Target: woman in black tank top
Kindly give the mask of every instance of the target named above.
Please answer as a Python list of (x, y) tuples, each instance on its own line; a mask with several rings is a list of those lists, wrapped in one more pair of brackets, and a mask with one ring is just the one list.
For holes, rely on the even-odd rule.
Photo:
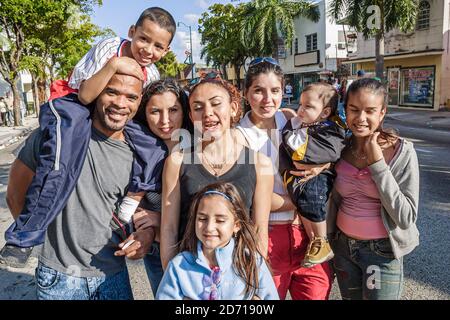
[(237, 187), (249, 211), (258, 231), (259, 250), (266, 256), (268, 243), (268, 223), (273, 185), (273, 176), (272, 165), (269, 159), (263, 155), (250, 150), (240, 143), (240, 137), (233, 127), (239, 121), (241, 113), (239, 91), (227, 82), (220, 79), (204, 79), (191, 88), (189, 100), (190, 108), (190, 117), (200, 138), (194, 138), (193, 148), (173, 153), (167, 159), (164, 168), (163, 181), (161, 233), (161, 258), (164, 269), (168, 263), (178, 252), (177, 244), (183, 236), (188, 218), (189, 207), (194, 196), (199, 190), (212, 183), (219, 182), (231, 182)]

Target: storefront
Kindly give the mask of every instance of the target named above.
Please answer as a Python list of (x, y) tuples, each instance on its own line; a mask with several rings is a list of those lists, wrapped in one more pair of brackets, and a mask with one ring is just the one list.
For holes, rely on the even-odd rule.
[[(407, 108), (431, 109), (438, 110), (440, 103), (448, 94), (449, 88), (445, 88), (441, 86), (441, 78), (442, 52), (430, 52), (426, 54), (413, 54), (390, 56), (385, 56), (385, 76), (387, 80), (387, 86), (389, 97), (389, 105)], [(353, 63), (356, 70), (374, 70), (374, 63), (372, 59), (361, 59), (357, 61), (348, 61), (345, 63)]]
[(425, 108), (433, 108), (435, 85), (435, 66), (424, 67), (401, 69), (400, 72), (400, 106), (419, 106)]

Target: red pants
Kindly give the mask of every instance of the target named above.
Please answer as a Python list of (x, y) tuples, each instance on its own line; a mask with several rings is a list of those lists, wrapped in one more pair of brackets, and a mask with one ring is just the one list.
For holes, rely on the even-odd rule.
[(327, 300), (330, 293), (333, 280), (332, 272), (328, 262), (309, 268), (300, 267), (302, 261), (306, 252), (309, 240), (303, 226), (294, 224), (284, 224), (280, 225), (269, 225), (269, 260), (273, 273), (274, 281), (281, 299), (285, 300), (288, 290), (293, 300)]

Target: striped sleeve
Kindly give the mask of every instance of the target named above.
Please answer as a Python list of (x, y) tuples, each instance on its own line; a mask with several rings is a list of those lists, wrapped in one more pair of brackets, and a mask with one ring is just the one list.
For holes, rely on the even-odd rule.
[(151, 64), (151, 65), (146, 66), (147, 78), (145, 82), (144, 87), (145, 87), (152, 83), (153, 82), (160, 80), (160, 74), (155, 64)]
[(79, 89), (81, 82), (88, 79), (98, 72), (112, 57), (116, 55), (121, 39), (118, 37), (114, 37), (112, 38), (108, 38), (101, 41), (92, 47), (86, 55), (78, 62), (73, 71), (70, 77), (69, 82), (69, 86), (73, 89)]

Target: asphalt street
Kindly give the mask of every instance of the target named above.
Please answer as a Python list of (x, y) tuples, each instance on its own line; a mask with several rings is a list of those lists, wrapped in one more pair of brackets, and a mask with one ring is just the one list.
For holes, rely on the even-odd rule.
[[(450, 133), (446, 131), (429, 129), (418, 126), (403, 126), (400, 121), (388, 120), (387, 125), (397, 128), (402, 136), (414, 142), (420, 163), (421, 185), (418, 225), (420, 233), (420, 246), (404, 259), (404, 284), (403, 299), (450, 299), (450, 252), (449, 248), (450, 234)], [(37, 259), (33, 257), (29, 267), (24, 269), (16, 269), (10, 268), (0, 269), (0, 299), (35, 299), (34, 269), (37, 263)], [(9, 169), (16, 156), (12, 153), (18, 148), (20, 141), (0, 151), (0, 235), (3, 235), (5, 230), (13, 222), (5, 202), (5, 195)], [(136, 300), (153, 299), (148, 281), (142, 262), (129, 262), (130, 278)], [(339, 291), (335, 282), (330, 299), (340, 299)], [(3, 236), (0, 239), (0, 247), (4, 244)]]

